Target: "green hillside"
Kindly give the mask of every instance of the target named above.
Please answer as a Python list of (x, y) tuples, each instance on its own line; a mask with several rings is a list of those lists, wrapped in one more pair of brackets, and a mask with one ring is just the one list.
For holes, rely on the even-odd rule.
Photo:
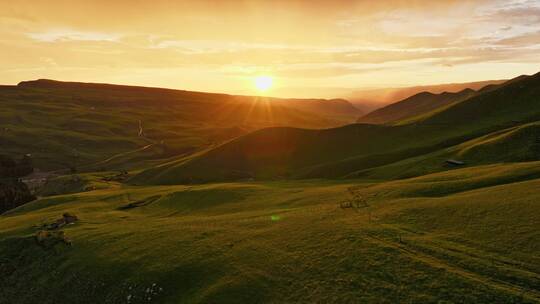
[(404, 178), (416, 176), (452, 169), (445, 161), (451, 159), (463, 161), (465, 166), (471, 167), (480, 165), (507, 162), (522, 162), (540, 159), (540, 122), (535, 122), (497, 131), (444, 149), (430, 153), (403, 159), (387, 165), (361, 170), (348, 174), (347, 177), (357, 177), (377, 179), (387, 179)]
[(439, 94), (435, 94), (428, 92), (419, 93), (405, 99), (376, 110), (365, 115), (359, 118), (358, 122), (361, 123), (384, 124), (390, 124), (413, 117), (428, 113), (432, 111), (464, 100), (476, 94), (475, 90), (469, 89), (465, 89), (455, 93), (444, 92)]
[[(29, 203), (0, 217), (0, 284), (3, 288), (0, 303), (258, 303), (366, 302), (381, 303), (536, 303), (540, 301), (539, 217), (540, 185), (538, 162), (461, 169), (405, 180), (383, 183), (355, 180), (346, 182), (316, 181), (231, 183), (223, 184), (132, 187), (110, 182), (108, 188), (89, 192), (48, 197)], [(72, 246), (59, 243), (50, 248), (38, 245), (33, 237), (41, 224), (53, 221), (67, 211), (81, 220), (63, 229)], [(357, 199), (359, 208), (341, 208), (342, 202), (352, 199), (351, 192)]]
[[(334, 128), (324, 128), (345, 121), (349, 108), (345, 101), (331, 100), (333, 114), (323, 115), (329, 105), (322, 101), (296, 100), (271, 100), (214, 94), (105, 85), (41, 81), (0, 88), (4, 134), (0, 137), (11, 155), (30, 150), (39, 167), (54, 169), (74, 164), (85, 173), (65, 174), (59, 171), (36, 191), (37, 199), (0, 215), (0, 304), (53, 303), (505, 303), (540, 303), (540, 212), (540, 73), (484, 90), (474, 96), (393, 125), (350, 124)], [(462, 161), (460, 166), (448, 164), (447, 160)], [(125, 168), (128, 172), (106, 171)], [(298, 127), (274, 127), (291, 124)]]
[(290, 126), (306, 128), (327, 128), (354, 122), (361, 113), (345, 100), (289, 99), (280, 99), (205, 93), (162, 89), (99, 84), (61, 82), (46, 80), (21, 82), (18, 86), (0, 86), (0, 142), (3, 149), (2, 153), (18, 157), (23, 154), (32, 154), (36, 166), (42, 170), (55, 170), (75, 167), (80, 170), (87, 171), (106, 169), (119, 169), (142, 168), (152, 163), (148, 160), (160, 160), (210, 147), (259, 128), (274, 126)]
[(511, 83), (521, 80), (529, 76), (524, 75), (505, 81), (496, 81), (492, 83), (487, 82), (471, 83), (471, 87), (476, 89), (466, 88), (454, 93), (445, 91), (441, 93), (437, 94), (425, 91), (375, 110), (359, 118), (358, 123), (364, 123), (398, 125), (414, 123), (421, 121), (439, 112), (441, 112), (455, 104), (468, 99), (474, 96), (486, 93)]
[[(324, 130), (310, 130), (287, 128), (270, 128), (254, 132), (189, 158), (184, 158), (145, 171), (133, 179), (134, 183), (168, 184), (233, 180), (254, 178), (261, 179), (290, 177), (295, 178), (310, 178), (343, 177), (357, 171), (381, 166), (439, 151), (488, 134), (506, 129), (513, 126), (522, 126), (527, 130), (536, 130), (523, 125), (540, 119), (540, 73), (507, 84), (457, 103), (414, 123), (392, 126), (359, 124)], [(507, 161), (514, 161), (538, 159), (539, 155), (532, 153), (525, 158), (517, 156), (522, 153), (520, 145), (502, 144), (489, 147), (484, 153), (505, 155), (501, 158)], [(473, 158), (498, 161), (492, 157), (484, 156), (481, 148)], [(501, 149), (510, 149), (514, 151), (500, 151)], [(534, 140), (534, 135), (528, 139)]]
[(540, 304), (540, 4), (540, 0), (338, 0), (334, 1), (194, 0), (52, 0), (0, 1), (0, 304)]

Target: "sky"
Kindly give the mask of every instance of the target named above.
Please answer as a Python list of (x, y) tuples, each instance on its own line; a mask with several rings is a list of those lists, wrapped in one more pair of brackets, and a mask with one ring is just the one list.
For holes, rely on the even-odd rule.
[(263, 94), (281, 97), (340, 97), (350, 91), (365, 88), (396, 87), (510, 78), (540, 71), (540, 0), (478, 1), (458, 0), (319, 1), (280, 0), (268, 1), (210, 1), (122, 0), (108, 1), (46, 0), (34, 1), (0, 0), (0, 84), (15, 84), (20, 81), (42, 78), (70, 81), (100, 82), (239, 94), (262, 94), (256, 85), (257, 76), (272, 77), (272, 87)]

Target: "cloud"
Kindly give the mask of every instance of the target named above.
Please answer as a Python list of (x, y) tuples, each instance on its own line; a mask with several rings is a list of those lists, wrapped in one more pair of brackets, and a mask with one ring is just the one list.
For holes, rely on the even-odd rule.
[(538, 31), (531, 32), (511, 37), (498, 40), (495, 43), (499, 45), (505, 46), (518, 47), (526, 47), (540, 45), (540, 30)]
[[(22, 73), (40, 67), (58, 71), (68, 71), (82, 80), (91, 68), (92, 75), (112, 73), (128, 79), (140, 77), (158, 83), (166, 73), (173, 83), (176, 72), (197, 89), (215, 90), (235, 85), (232, 80), (219, 87), (225, 80), (247, 77), (260, 72), (267, 72), (286, 79), (299, 87), (315, 84), (322, 87), (329, 85), (353, 87), (359, 85), (400, 85), (407, 82), (455, 81), (465, 77), (490, 78), (496, 66), (507, 66), (505, 73), (514, 73), (509, 63), (523, 73), (531, 62), (540, 59), (540, 1), (506, 0), (425, 0), (355, 0), (318, 1), (270, 1), (170, 1), (166, 0), (144, 1), (79, 1), (51, 0), (37, 3), (6, 2), (0, 12), (0, 73), (9, 69), (18, 69), (22, 78), (38, 78), (43, 76), (36, 72)], [(144, 71), (144, 76), (125, 71)], [(197, 72), (197, 80), (189, 80)]]
[(219, 71), (225, 74), (235, 76), (251, 76), (259, 74), (270, 74), (277, 77), (296, 78), (320, 78), (335, 77), (358, 74), (365, 74), (371, 72), (390, 69), (392, 67), (373, 64), (358, 64), (327, 62), (329, 63), (316, 63), (286, 64), (267, 66), (246, 65), (242, 66), (234, 65), (225, 66)]
[(51, 42), (74, 41), (96, 41), (117, 42), (121, 37), (121, 35), (108, 33), (98, 32), (93, 32), (81, 31), (70, 29), (55, 29), (42, 32), (38, 32), (28, 33), (27, 36), (34, 40), (41, 42)]
[(41, 61), (47, 65), (52, 66), (57, 66), (57, 65), (56, 61), (52, 58), (48, 57), (40, 57), (40, 61)]
[(205, 40), (182, 40), (160, 39), (152, 38), (150, 48), (159, 49), (171, 48), (188, 53), (209, 53), (232, 52), (255, 49), (256, 50), (283, 50), (298, 49), (302, 47), (281, 44), (263, 43), (259, 43), (235, 41)]

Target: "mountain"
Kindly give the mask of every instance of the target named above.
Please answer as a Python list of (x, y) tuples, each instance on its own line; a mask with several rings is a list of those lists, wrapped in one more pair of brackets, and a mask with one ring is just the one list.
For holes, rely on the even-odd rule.
[(483, 81), (459, 83), (450, 83), (446, 84), (430, 85), (407, 87), (392, 88), (370, 89), (357, 90), (345, 97), (356, 106), (362, 109), (366, 109), (366, 112), (372, 111), (376, 109), (405, 99), (419, 93), (426, 92), (436, 94), (440, 94), (444, 92), (458, 92), (466, 89), (479, 90), (487, 86), (502, 84), (508, 80), (486, 80), (488, 81)]
[(31, 154), (37, 168), (44, 170), (73, 169), (82, 171), (110, 169), (124, 169), (141, 167), (146, 163), (208, 148), (254, 130), (267, 127), (284, 126), (319, 129), (339, 126), (354, 122), (362, 113), (345, 100), (339, 99), (328, 100), (318, 99), (284, 99), (250, 96), (240, 96), (166, 89), (91, 83), (65, 82), (42, 79), (23, 82), (16, 86), (0, 86), (0, 142), (3, 148), (2, 152), (17, 158), (25, 154)]
[(456, 93), (443, 92), (439, 94), (435, 94), (428, 92), (422, 92), (400, 101), (376, 110), (365, 115), (359, 118), (358, 123), (364, 123), (383, 124), (392, 123), (409, 118), (427, 113), (436, 109), (441, 108), (450, 104), (464, 100), (474, 95), (476, 92), (471, 89), (465, 89)]
[[(540, 119), (540, 73), (532, 76), (524, 77), (453, 104), (441, 111), (435, 111), (418, 122), (394, 126), (383, 126), (360, 124), (325, 130), (310, 130), (290, 128), (270, 128), (251, 133), (219, 146), (188, 158), (182, 158), (151, 169), (145, 170), (133, 179), (133, 183), (147, 183), (166, 184), (234, 180), (250, 178), (266, 179), (273, 178), (316, 178), (343, 177), (360, 170), (382, 166), (457, 145), (466, 141), (514, 126), (534, 122)], [(445, 170), (442, 166), (433, 170)], [(507, 154), (512, 162), (512, 153)]]

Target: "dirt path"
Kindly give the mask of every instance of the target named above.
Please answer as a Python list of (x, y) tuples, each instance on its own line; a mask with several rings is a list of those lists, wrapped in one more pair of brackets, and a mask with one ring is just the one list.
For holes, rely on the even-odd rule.
[(128, 155), (136, 153), (141, 152), (150, 148), (155, 145), (157, 144), (153, 143), (152, 143), (137, 149), (119, 153), (111, 156), (101, 161), (91, 164), (85, 166), (81, 166), (81, 168), (87, 168), (89, 167), (103, 165), (108, 163), (116, 159), (124, 157)]
[[(482, 284), (492, 288), (523, 297), (529, 301), (540, 303), (540, 292), (537, 290), (528, 289), (510, 282), (483, 275), (479, 273), (471, 271), (435, 256), (422, 251), (417, 250), (406, 244), (406, 242), (394, 241), (387, 240), (377, 236), (371, 235), (366, 236), (367, 240), (378, 246), (389, 247), (398, 250), (404, 255), (414, 260), (427, 264), (432, 267), (435, 268), (443, 269), (451, 273)], [(522, 269), (516, 269), (516, 271), (525, 271)], [(536, 273), (532, 273), (530, 274), (537, 275)]]

